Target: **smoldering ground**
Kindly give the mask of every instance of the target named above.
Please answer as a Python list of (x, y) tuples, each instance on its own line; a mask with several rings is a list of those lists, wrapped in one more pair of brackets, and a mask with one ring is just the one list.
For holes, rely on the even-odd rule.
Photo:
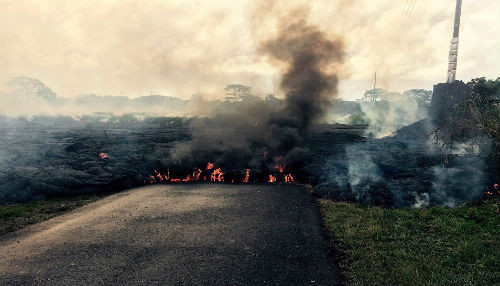
[(479, 144), (473, 143), (466, 143), (454, 149), (443, 149), (429, 135), (435, 127), (429, 120), (421, 120), (397, 131), (391, 136), (379, 139), (363, 137), (361, 141), (338, 145), (336, 151), (325, 154), (319, 161), (319, 176), (315, 191), (318, 195), (338, 200), (356, 202), (360, 203), (402, 207), (424, 207), (438, 205), (453, 207), (463, 203), (477, 201), (483, 198), (487, 187), (493, 185), (497, 179), (496, 172), (497, 160), (489, 156), (492, 143), (487, 140)]
[[(282, 70), (280, 86), (285, 99), (278, 102), (249, 97), (239, 102), (218, 104), (204, 112), (213, 116), (187, 119), (166, 118), (137, 120), (134, 116), (104, 118), (97, 116), (49, 117), (33, 117), (29, 119), (2, 119), (0, 159), (0, 203), (20, 201), (46, 197), (122, 189), (145, 183), (148, 175), (155, 169), (163, 170), (174, 167), (191, 170), (211, 162), (229, 172), (241, 172), (248, 168), (258, 173), (269, 171), (283, 165), (302, 182), (314, 184), (316, 194), (335, 199), (391, 206), (423, 206), (439, 204), (450, 206), (480, 198), (489, 172), (480, 158), (469, 154), (457, 156), (451, 164), (443, 164), (443, 152), (437, 150), (430, 152), (428, 141), (421, 137), (429, 130), (425, 128), (416, 128), (413, 135), (379, 139), (367, 139), (364, 126), (319, 125), (337, 94), (338, 76), (342, 71), (344, 56), (342, 40), (324, 32), (318, 27), (309, 23), (305, 11), (295, 10), (278, 21), (276, 31), (259, 43), (259, 52)], [(49, 91), (36, 83), (34, 94), (39, 102), (50, 108), (62, 102)], [(112, 98), (96, 96), (84, 97), (90, 105), (105, 105), (122, 101), (127, 108), (143, 100), (131, 101), (127, 98)], [(376, 129), (387, 126), (398, 126), (392, 117), (377, 121), (385, 126), (369, 126)], [(21, 98), (14, 96), (22, 106), (27, 91), (22, 88)], [(144, 100), (151, 102), (165, 99), (155, 97)], [(101, 158), (99, 153), (104, 153), (109, 157)]]

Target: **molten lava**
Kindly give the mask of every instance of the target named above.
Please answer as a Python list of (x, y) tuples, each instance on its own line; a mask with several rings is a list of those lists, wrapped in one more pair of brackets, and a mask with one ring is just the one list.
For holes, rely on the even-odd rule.
[[(215, 168), (214, 164), (209, 162), (205, 170), (198, 168), (194, 169), (191, 173), (177, 174), (175, 178), (174, 174), (171, 176), (170, 170), (163, 172), (157, 170), (153, 170), (153, 173), (148, 176), (143, 181), (144, 183), (149, 182), (150, 184), (165, 183), (190, 182), (197, 181), (224, 182), (235, 183), (239, 182), (246, 183), (250, 183), (250, 177), (251, 169), (246, 169), (244, 177), (236, 175), (229, 175), (228, 178), (222, 168)], [(290, 183), (294, 182), (295, 180), (291, 173), (284, 173), (285, 168), (284, 165), (277, 165), (280, 173), (277, 173), (266, 175), (262, 178), (258, 172), (253, 182), (258, 182), (260, 178), (266, 180), (266, 182), (271, 183), (281, 182)]]
[(109, 158), (109, 155), (107, 153), (101, 152), (100, 154), (99, 152), (99, 156), (101, 159), (105, 159)]
[(224, 182), (224, 174), (221, 169), (222, 168), (217, 168), (219, 169), (215, 169), (211, 175), (211, 181), (214, 182), (218, 181), (219, 182)]
[(276, 176), (270, 174), (269, 177), (268, 183), (269, 181), (269, 183), (273, 183), (277, 181)]
[(248, 183), (249, 181), (250, 169), (247, 169), (246, 172), (245, 179), (244, 177), (243, 183)]

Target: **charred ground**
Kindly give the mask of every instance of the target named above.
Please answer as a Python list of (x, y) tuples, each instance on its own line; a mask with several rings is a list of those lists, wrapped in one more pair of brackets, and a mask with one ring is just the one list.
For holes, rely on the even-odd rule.
[[(172, 176), (182, 178), (199, 168), (204, 170), (206, 166), (192, 166), (172, 163), (171, 152), (176, 147), (192, 140), (189, 127), (193, 119), (173, 118), (153, 118), (138, 120), (131, 116), (112, 117), (104, 121), (100, 116), (89, 116), (76, 120), (65, 117), (35, 117), (31, 120), (2, 118), (0, 146), (0, 203), (9, 203), (54, 197), (67, 196), (120, 190), (151, 183), (149, 179), (156, 169), (160, 172), (170, 170)], [(456, 155), (443, 165), (444, 154), (432, 146), (425, 136), (425, 120), (410, 128), (401, 130), (395, 136), (383, 139), (371, 139), (364, 136), (366, 125), (314, 125), (306, 137), (304, 145), (309, 151), (301, 166), (288, 168), (297, 182), (313, 185), (316, 195), (332, 199), (390, 206), (423, 206), (440, 204), (450, 206), (483, 198), (485, 186), (489, 184), (488, 166), (479, 156), (465, 155)], [(246, 168), (215, 166), (222, 168), (226, 174), (225, 183), (242, 183)], [(269, 173), (277, 170), (257, 170), (251, 173), (249, 183), (266, 183)], [(102, 159), (101, 152), (108, 156)]]

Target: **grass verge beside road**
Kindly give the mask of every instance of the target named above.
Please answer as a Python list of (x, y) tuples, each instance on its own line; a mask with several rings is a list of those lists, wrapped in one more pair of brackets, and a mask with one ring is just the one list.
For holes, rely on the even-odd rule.
[(40, 222), (46, 220), (94, 201), (102, 197), (102, 195), (84, 195), (65, 198), (57, 198), (53, 199), (8, 205), (0, 205), (0, 235), (17, 230), (31, 224)]
[(477, 285), (500, 285), (500, 198), (486, 200), (478, 204), (461, 206), (454, 209), (448, 209), (435, 207), (428, 209), (392, 209), (320, 200), (321, 208), (326, 227), (330, 230), (333, 242), (341, 257), (341, 268), (349, 285)]

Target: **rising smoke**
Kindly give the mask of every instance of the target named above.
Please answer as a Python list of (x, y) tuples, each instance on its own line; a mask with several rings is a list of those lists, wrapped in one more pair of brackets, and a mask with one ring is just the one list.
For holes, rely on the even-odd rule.
[(198, 167), (210, 160), (218, 166), (235, 169), (251, 168), (260, 170), (271, 169), (275, 164), (284, 165), (289, 169), (299, 169), (306, 163), (309, 152), (303, 145), (304, 137), (311, 125), (323, 117), (329, 108), (333, 98), (337, 95), (338, 77), (334, 69), (344, 58), (343, 45), (341, 40), (332, 38), (317, 27), (308, 23), (306, 14), (294, 13), (282, 19), (276, 36), (261, 43), (259, 51), (283, 69), (280, 86), (285, 95), (284, 106), (273, 107), (261, 101), (241, 102), (240, 108), (224, 114), (216, 114), (213, 121), (202, 123), (196, 120), (192, 127), (192, 140), (186, 144), (179, 144), (171, 157), (178, 162), (191, 164), (192, 167)]

